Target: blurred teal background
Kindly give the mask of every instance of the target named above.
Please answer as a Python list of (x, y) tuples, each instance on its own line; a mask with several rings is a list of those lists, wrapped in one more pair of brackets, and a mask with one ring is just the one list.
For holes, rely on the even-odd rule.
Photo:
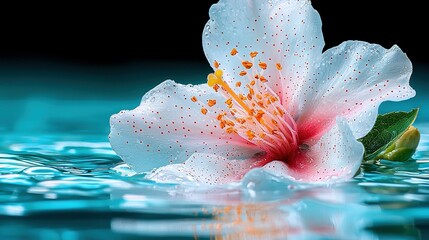
[(44, 133), (59, 133), (63, 132), (89, 134), (109, 134), (109, 116), (123, 109), (132, 109), (139, 105), (140, 100), (144, 93), (166, 79), (172, 79), (182, 83), (202, 83), (206, 81), (206, 77), (210, 70), (209, 65), (195, 62), (156, 62), (146, 63), (142, 62), (128, 65), (118, 65), (110, 67), (103, 67), (48, 63), (21, 63), (19, 66), (15, 64), (0, 64), (0, 112), (0, 132), (12, 132), (33, 135)]

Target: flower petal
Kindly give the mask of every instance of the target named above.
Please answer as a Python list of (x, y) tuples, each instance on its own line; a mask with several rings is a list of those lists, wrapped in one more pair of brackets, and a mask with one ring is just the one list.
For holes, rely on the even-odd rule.
[[(206, 85), (182, 85), (169, 80), (162, 83), (146, 94), (137, 108), (130, 111), (123, 111), (112, 116), (110, 120), (111, 128), (109, 138), (112, 147), (119, 156), (137, 172), (145, 172), (164, 165), (183, 162), (196, 152), (217, 154), (221, 156), (238, 158), (248, 158), (259, 151), (257, 147), (247, 142), (237, 135), (227, 134), (218, 126), (218, 122), (214, 119), (219, 110), (216, 106), (211, 108), (207, 106), (208, 111), (206, 115), (201, 113), (202, 105), (207, 104), (208, 99), (222, 101), (221, 96), (217, 95)], [(197, 103), (190, 100), (195, 96)]]
[(345, 119), (339, 118), (333, 128), (328, 131), (320, 140), (310, 147), (308, 151), (299, 153), (295, 158), (290, 160), (287, 164), (280, 161), (274, 161), (264, 166), (264, 169), (277, 176), (291, 177), (297, 180), (307, 182), (330, 182), (351, 179), (360, 167), (364, 152), (364, 148), (362, 144), (356, 140)]
[[(314, 64), (319, 62), (324, 45), (320, 16), (313, 8), (309, 0), (275, 0), (271, 1), (261, 0), (239, 0), (233, 1), (221, 0), (210, 8), (210, 19), (206, 25), (203, 35), (203, 46), (208, 61), (215, 67), (215, 62), (220, 63), (219, 68), (225, 72), (225, 78), (231, 82), (241, 81), (249, 76), (240, 76), (240, 72), (246, 70), (241, 61), (250, 59), (249, 54), (255, 51), (259, 54), (254, 58), (254, 66), (262, 62), (267, 63), (267, 69), (263, 73), (271, 87), (282, 99), (287, 108), (292, 111), (292, 105), (296, 105), (300, 102), (298, 98), (302, 86)], [(239, 53), (233, 57), (230, 53), (234, 47)]]
[(383, 101), (399, 101), (409, 99), (415, 95), (415, 91), (410, 87), (409, 82), (412, 71), (412, 64), (406, 55), (396, 45), (389, 49), (385, 49), (379, 45), (356, 41), (347, 41), (337, 47), (327, 50), (323, 55), (322, 61), (313, 78), (306, 87), (313, 90), (312, 94), (308, 94), (305, 107), (298, 121), (300, 136), (304, 140), (324, 133), (320, 126), (329, 127), (333, 123), (336, 116), (345, 116), (356, 138), (364, 137), (372, 128), (376, 120), (379, 106)]
[(243, 160), (231, 160), (217, 155), (209, 154), (194, 153), (188, 160), (180, 164), (174, 164), (162, 167), (147, 175), (146, 178), (158, 182), (171, 183), (194, 182), (213, 185), (229, 183), (240, 180), (244, 174), (248, 172), (252, 168), (265, 160), (256, 158)]

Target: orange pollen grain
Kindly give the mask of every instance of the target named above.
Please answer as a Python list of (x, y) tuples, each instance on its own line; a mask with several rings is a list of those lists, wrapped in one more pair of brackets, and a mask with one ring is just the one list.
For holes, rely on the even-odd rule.
[(254, 95), (255, 93), (253, 88), (249, 85), (246, 86), (249, 88), (249, 94)]
[(278, 125), (278, 122), (276, 120), (272, 119), (272, 123), (276, 126)]
[(236, 82), (235, 86), (238, 87), (242, 86), (241, 85), (241, 82), (237, 81), (239, 82)]
[(216, 100), (212, 99), (209, 99), (207, 103), (209, 107), (213, 107), (212, 106), (216, 105)]
[(232, 105), (232, 99), (230, 98), (226, 100), (225, 103), (225, 104), (230, 105)]
[(225, 124), (229, 126), (235, 126), (234, 122), (233, 122), (229, 120), (225, 120)]
[(256, 52), (251, 52), (250, 55), (251, 58), (253, 58), (257, 56), (258, 54), (258, 52), (254, 51)]
[(213, 89), (216, 91), (214, 92), (218, 92), (219, 89), (219, 85), (215, 84), (213, 87)]
[(243, 124), (247, 121), (246, 120), (242, 118), (237, 118), (235, 119), (238, 123)]
[(263, 118), (264, 112), (262, 110), (258, 110), (258, 111), (255, 116), (255, 117), (260, 123), (262, 116)]
[(282, 65), (280, 63), (276, 63), (276, 67), (279, 71), (282, 70)]
[(248, 135), (249, 140), (251, 140), (256, 137), (255, 133), (251, 130), (248, 130), (246, 133), (247, 137)]
[(252, 63), (248, 61), (243, 61), (242, 64), (246, 69), (251, 69), (253, 67), (253, 63)]
[(277, 100), (279, 99), (271, 95), (270, 97), (270, 101), (273, 102), (279, 101)]
[(261, 62), (258, 64), (261, 69), (266, 70), (267, 68), (267, 64), (265, 62)]
[(257, 73), (254, 77), (255, 79), (259, 79), (259, 75)]
[(237, 131), (232, 127), (228, 127), (226, 130), (227, 133), (230, 134), (237, 133)]
[(192, 102), (197, 102), (198, 101), (196, 97), (194, 95), (191, 99)]
[(260, 81), (263, 82), (267, 82), (267, 80), (264, 76), (260, 76)]
[(214, 66), (215, 68), (219, 68), (220, 64), (215, 60), (214, 62)]
[(205, 115), (207, 114), (208, 110), (205, 108), (201, 108), (201, 113)]
[(230, 53), (232, 56), (235, 56), (238, 52), (236, 48), (233, 48)]
[(223, 129), (224, 129), (226, 125), (225, 122), (226, 121), (220, 121), (220, 128)]
[(256, 80), (252, 80), (250, 83), (250, 86), (254, 86), (256, 82), (254, 81)]
[(238, 74), (241, 76), (244, 76), (248, 73), (246, 71), (242, 71)]

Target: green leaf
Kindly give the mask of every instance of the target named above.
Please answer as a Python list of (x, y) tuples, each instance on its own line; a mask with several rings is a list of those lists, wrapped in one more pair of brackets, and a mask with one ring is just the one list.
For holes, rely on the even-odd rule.
[(373, 160), (381, 153), (398, 140), (404, 133), (414, 122), (417, 116), (419, 109), (414, 109), (409, 112), (394, 112), (386, 114), (379, 115), (373, 128), (367, 135), (359, 140), (364, 144), (365, 150), (364, 161)]

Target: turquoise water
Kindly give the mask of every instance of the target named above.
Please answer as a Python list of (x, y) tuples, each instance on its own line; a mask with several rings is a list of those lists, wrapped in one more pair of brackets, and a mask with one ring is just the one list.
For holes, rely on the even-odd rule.
[[(205, 77), (205, 67), (201, 67), (198, 73), (192, 74), (180, 67), (169, 72), (154, 70), (150, 64), (141, 66), (123, 67), (111, 69), (72, 69), (55, 66), (56, 71), (39, 71), (40, 66), (27, 66), (28, 72), (18, 71), (13, 68), (3, 68), (0, 76), (4, 85), (0, 89), (0, 195), (0, 239), (60, 239), (64, 240), (87, 239), (286, 239), (342, 239), (428, 239), (429, 232), (429, 113), (424, 107), (424, 100), (428, 90), (423, 81), (427, 75), (422, 67), (413, 74), (412, 84), (417, 90), (417, 98), (403, 103), (382, 105), (382, 111), (405, 110), (415, 107), (422, 108), (416, 124), (422, 134), (421, 142), (413, 160), (403, 163), (383, 162), (363, 165), (361, 173), (352, 181), (325, 186), (301, 185), (273, 177), (259, 170), (252, 171), (241, 183), (213, 188), (189, 185), (158, 184), (144, 179), (142, 174), (136, 174), (111, 150), (107, 137), (109, 129), (108, 119), (111, 114), (137, 106), (142, 94), (158, 82), (172, 77), (182, 82), (197, 82)], [(88, 80), (93, 78), (98, 80), (88, 85)], [(131, 79), (125, 85), (122, 79)]]

